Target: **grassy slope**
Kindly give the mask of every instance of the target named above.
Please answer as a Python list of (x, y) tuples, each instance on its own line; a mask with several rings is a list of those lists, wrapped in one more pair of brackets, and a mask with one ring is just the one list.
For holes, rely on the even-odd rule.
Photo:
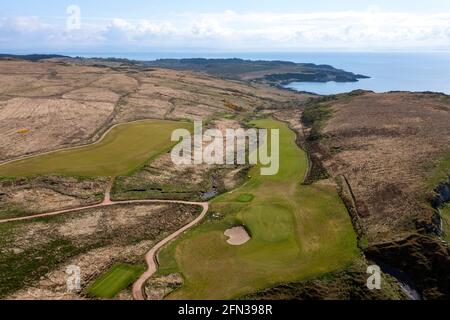
[(124, 264), (119, 264), (121, 265), (116, 265), (104, 274), (99, 277), (87, 290), (90, 295), (95, 297), (104, 298), (114, 298), (119, 292), (128, 287), (145, 271), (145, 267), (138, 265), (139, 266)]
[[(186, 280), (184, 286), (169, 297), (175, 299), (229, 299), (282, 282), (301, 280), (317, 276), (347, 266), (359, 255), (356, 243), (356, 237), (346, 210), (333, 186), (322, 185), (300, 186), (307, 169), (307, 155), (295, 145), (295, 134), (282, 123), (271, 120), (263, 120), (254, 122), (259, 127), (280, 129), (280, 172), (275, 176), (260, 176), (258, 166), (252, 170), (250, 181), (239, 189), (218, 198), (212, 204), (211, 210), (226, 215), (222, 220), (209, 220), (163, 250), (159, 256), (161, 264), (160, 273), (181, 272)], [(229, 246), (223, 233), (227, 228), (240, 224), (244, 224), (252, 235), (252, 240), (243, 246), (237, 247)], [(239, 202), (240, 196), (251, 194), (256, 197), (249, 203)]]
[(441, 183), (447, 180), (450, 175), (450, 152), (444, 156), (440, 159), (433, 171), (431, 177), (428, 182), (428, 188), (434, 188)]
[(442, 208), (441, 209), (441, 215), (443, 222), (443, 230), (445, 234), (445, 240), (450, 243), (450, 203), (448, 203)]
[[(433, 171), (431, 177), (428, 181), (427, 187), (429, 191), (430, 190), (435, 188), (441, 183), (448, 180), (450, 176), (450, 153), (448, 153), (441, 158), (436, 166)], [(450, 203), (446, 203), (440, 210), (443, 224), (442, 225), (444, 233), (445, 234), (444, 238), (448, 243), (450, 240)]]
[(178, 128), (190, 128), (191, 124), (184, 122), (179, 122), (155, 120), (150, 120), (120, 125), (111, 130), (102, 141), (93, 145), (65, 151), (59, 151), (45, 155), (14, 162), (0, 167), (0, 176), (13, 177), (52, 174), (83, 176), (113, 176), (126, 174), (135, 169), (151, 158), (168, 149), (173, 144), (170, 140), (172, 131)]

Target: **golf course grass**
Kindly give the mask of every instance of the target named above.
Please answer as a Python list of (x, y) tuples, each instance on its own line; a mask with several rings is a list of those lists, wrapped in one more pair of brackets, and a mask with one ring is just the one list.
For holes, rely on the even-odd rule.
[[(346, 209), (339, 197), (334, 186), (325, 184), (301, 185), (308, 166), (306, 154), (295, 143), (295, 134), (283, 123), (273, 120), (258, 120), (253, 124), (263, 129), (280, 129), (280, 172), (274, 176), (261, 176), (259, 165), (251, 169), (249, 182), (233, 192), (222, 195), (211, 203), (210, 212), (220, 213), (224, 218), (220, 220), (209, 219), (162, 250), (159, 255), (160, 274), (181, 273), (185, 280), (184, 285), (167, 297), (171, 299), (231, 299), (280, 283), (306, 279), (345, 267), (360, 256), (354, 231)], [(224, 231), (232, 227), (243, 225), (248, 231), (253, 239), (241, 246), (229, 246)]]
[(125, 289), (135, 282), (139, 277), (145, 270), (145, 266), (140, 266), (121, 264), (113, 267), (107, 272), (101, 276), (89, 287), (87, 291), (89, 295), (94, 297), (101, 298), (109, 299), (113, 298), (121, 291)]
[(254, 195), (250, 194), (240, 194), (242, 195), (238, 196), (237, 200), (238, 202), (242, 202), (247, 203), (245, 202), (250, 202), (254, 199)]
[(134, 170), (153, 157), (167, 150), (175, 144), (171, 142), (172, 131), (178, 128), (190, 129), (192, 125), (186, 122), (181, 122), (157, 120), (149, 120), (124, 124), (115, 127), (99, 142), (91, 145), (72, 149), (58, 151), (14, 162), (0, 166), (0, 177), (21, 177), (52, 174), (91, 177), (124, 175)]

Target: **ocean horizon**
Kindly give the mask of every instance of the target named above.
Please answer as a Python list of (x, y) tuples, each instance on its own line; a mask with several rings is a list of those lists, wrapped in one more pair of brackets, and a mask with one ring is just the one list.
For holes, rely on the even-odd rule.
[(123, 53), (111, 52), (95, 53), (71, 52), (69, 53), (61, 53), (71, 56), (109, 58), (109, 57), (148, 61), (167, 58), (179, 59), (186, 58), (239, 58), (253, 60), (280, 60), (301, 63), (327, 64), (340, 69), (358, 74), (362, 74), (371, 77), (367, 79), (362, 79), (357, 82), (340, 83), (336, 82), (319, 83), (315, 82), (292, 82), (285, 88), (325, 95), (343, 93), (359, 89), (373, 91), (379, 93), (394, 91), (407, 91), (418, 92), (429, 91), (450, 94), (450, 52), (420, 52), (415, 53), (407, 52), (314, 52), (288, 53), (272, 53), (194, 52), (159, 52), (137, 53)]

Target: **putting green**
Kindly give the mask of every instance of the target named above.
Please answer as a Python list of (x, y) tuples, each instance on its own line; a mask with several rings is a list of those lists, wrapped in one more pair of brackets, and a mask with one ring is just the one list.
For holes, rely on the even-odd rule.
[[(160, 266), (159, 272), (164, 274), (179, 272), (183, 274), (185, 281), (183, 286), (168, 297), (170, 299), (230, 299), (283, 282), (302, 280), (320, 275), (346, 266), (360, 256), (354, 231), (346, 209), (333, 186), (322, 184), (304, 186), (300, 184), (307, 170), (307, 155), (295, 144), (295, 134), (283, 123), (272, 120), (254, 121), (259, 128), (280, 129), (280, 172), (274, 176), (261, 176), (259, 166), (252, 169), (250, 181), (232, 193), (224, 194), (211, 203), (211, 212), (218, 212), (226, 217), (221, 220), (208, 220), (162, 250), (159, 256)], [(237, 225), (244, 225), (249, 232), (252, 238), (248, 243), (238, 247), (228, 245), (223, 231)], [(251, 202), (242, 202), (249, 194), (254, 196)]]
[(9, 177), (18, 177), (53, 174), (93, 177), (98, 176), (115, 176), (129, 173), (153, 157), (167, 150), (174, 145), (171, 140), (172, 131), (178, 128), (190, 129), (192, 125), (186, 122), (181, 122), (157, 120), (149, 120), (124, 124), (115, 127), (99, 142), (88, 146), (72, 149), (59, 151), (14, 162), (0, 166), (0, 176)]
[(101, 276), (89, 287), (87, 291), (89, 295), (100, 298), (104, 298), (109, 299), (113, 298), (121, 291), (125, 289), (135, 282), (145, 270), (144, 266), (137, 266), (133, 265), (121, 264), (113, 267), (107, 272)]
[(250, 202), (254, 199), (254, 195), (250, 194), (241, 194), (237, 199), (238, 202)]

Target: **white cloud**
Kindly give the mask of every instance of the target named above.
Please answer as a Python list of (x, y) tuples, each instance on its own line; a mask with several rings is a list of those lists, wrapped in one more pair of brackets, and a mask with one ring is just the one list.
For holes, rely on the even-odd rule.
[(26, 34), (37, 32), (49, 29), (50, 27), (49, 25), (44, 23), (37, 17), (29, 16), (31, 17), (21, 16), (16, 17), (8, 18), (0, 18), (0, 30), (4, 31), (15, 32)]
[(240, 13), (229, 10), (218, 13), (193, 13), (173, 14), (162, 19), (130, 20), (118, 18), (107, 21), (99, 21), (90, 25), (82, 24), (82, 30), (70, 33), (64, 32), (56, 26), (48, 26), (35, 17), (20, 17), (0, 20), (0, 35), (13, 31), (20, 34), (34, 33), (44, 40), (60, 43), (69, 42), (73, 45), (97, 45), (98, 47), (116, 44), (120, 46), (131, 44), (142, 46), (185, 47), (205, 46), (222, 49), (256, 49), (349, 48), (367, 49), (388, 48), (414, 48), (431, 49), (444, 47), (450, 49), (450, 13), (429, 14), (386, 12), (377, 7), (372, 7), (365, 11), (356, 11), (297, 13), (268, 13), (264, 12)]

